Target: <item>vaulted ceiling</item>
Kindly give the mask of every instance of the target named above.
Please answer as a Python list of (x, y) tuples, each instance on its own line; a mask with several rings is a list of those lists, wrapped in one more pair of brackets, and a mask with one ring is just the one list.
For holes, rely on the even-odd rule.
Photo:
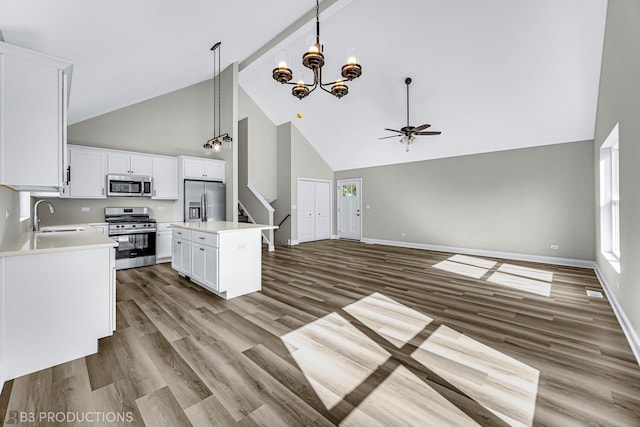
[[(241, 63), (240, 84), (277, 125), (292, 120), (334, 170), (411, 161), (582, 140), (593, 139), (607, 0), (331, 0), (320, 18), (328, 78), (337, 77), (347, 47), (358, 47), (364, 75), (350, 84), (350, 94), (340, 100), (318, 90), (300, 102), (270, 77), (277, 51), (288, 50), (294, 71), (314, 32), (312, 20), (287, 36), (280, 34), (316, 6), (313, 0), (282, 0), (276, 3), (257, 0), (229, 1), (194, 0), (187, 2), (167, 0), (142, 1), (31, 0), (0, 0), (0, 28), (7, 42), (70, 60), (75, 64), (69, 116), (71, 124), (211, 78), (213, 74), (211, 44), (222, 40), (222, 68), (233, 62)], [(377, 140), (390, 134), (382, 129), (406, 125), (404, 78), (411, 75), (411, 125), (429, 123), (443, 135), (418, 138), (408, 153), (395, 139)]]

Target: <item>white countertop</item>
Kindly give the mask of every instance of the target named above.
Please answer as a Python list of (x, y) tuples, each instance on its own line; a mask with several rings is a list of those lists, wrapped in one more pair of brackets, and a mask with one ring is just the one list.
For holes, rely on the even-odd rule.
[(34, 232), (30, 231), (24, 233), (11, 243), (1, 248), (0, 249), (0, 256), (13, 256), (78, 250), (82, 250), (105, 247), (115, 247), (119, 244), (104, 234), (94, 229), (88, 225), (70, 225), (68, 226), (61, 226), (43, 227), (43, 230), (53, 230), (82, 229), (82, 231)]
[(248, 223), (220, 221), (214, 221), (210, 222), (198, 222), (186, 223), (184, 222), (171, 224), (176, 227), (217, 234), (222, 233), (243, 231), (252, 230), (262, 230), (277, 229), (278, 227), (269, 225)]

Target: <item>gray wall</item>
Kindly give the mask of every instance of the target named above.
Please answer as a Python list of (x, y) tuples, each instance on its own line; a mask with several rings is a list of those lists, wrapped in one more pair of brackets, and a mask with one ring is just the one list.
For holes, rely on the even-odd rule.
[[(213, 110), (214, 104), (213, 83), (212, 79), (71, 125), (68, 129), (68, 142), (73, 144), (165, 155), (187, 155), (204, 157), (202, 146), (206, 141), (214, 136)], [(226, 161), (227, 219), (237, 218), (237, 184), (234, 172), (237, 168), (237, 119), (238, 115), (237, 64), (233, 64), (221, 72), (221, 131), (229, 133), (234, 139), (233, 149), (216, 153), (214, 157)], [(59, 212), (69, 215), (68, 221), (61, 214), (51, 218), (42, 218), (42, 225), (88, 219), (102, 222), (103, 214), (97, 214), (106, 206), (130, 206), (134, 204), (153, 207), (156, 219), (180, 219), (181, 211), (176, 202), (169, 201), (163, 202), (136, 198), (133, 202), (124, 198), (111, 198), (107, 200), (86, 200), (60, 199), (54, 201)], [(91, 207), (91, 214), (87, 215), (80, 212), (82, 206)], [(161, 212), (158, 207), (165, 207)]]
[[(640, 87), (637, 82), (640, 74), (640, 50), (637, 45), (640, 38), (640, 3), (636, 0), (617, 0), (608, 2), (608, 9), (595, 133), (594, 156), (594, 169), (596, 176), (595, 202), (594, 207), (596, 222), (596, 261), (606, 280), (636, 332), (640, 334), (640, 263), (640, 228), (637, 223), (640, 216), (640, 130)], [(600, 147), (617, 122), (619, 125), (620, 171), (620, 241), (621, 245), (620, 274), (615, 271), (600, 252), (600, 238), (599, 151)]]
[(247, 173), (247, 182), (253, 185), (269, 202), (277, 198), (277, 131), (275, 125), (241, 87), (239, 87), (239, 100), (238, 115), (240, 119), (247, 119), (247, 153), (246, 160), (248, 168)]
[(292, 241), (296, 241), (298, 237), (297, 205), (298, 179), (301, 178), (327, 180), (333, 180), (333, 171), (295, 126), (290, 121), (277, 127), (277, 135), (278, 145), (277, 149), (278, 171), (277, 181), (278, 199), (272, 204), (275, 209), (274, 220), (276, 226), (288, 213), (292, 217), (287, 220), (275, 234), (276, 245), (285, 245)]
[[(301, 178), (325, 180), (333, 181), (334, 176), (334, 172), (308, 141), (300, 132), (294, 124), (289, 121), (291, 142), (291, 174), (290, 178), (291, 186), (291, 240), (298, 240), (298, 225), (297, 210), (293, 206), (297, 208), (298, 192), (298, 179)], [(333, 185), (331, 185), (333, 195)]]
[[(276, 226), (289, 214), (291, 214), (291, 187), (292, 183), (291, 178), (291, 136), (292, 128), (291, 123), (286, 123), (277, 127), (277, 163), (278, 167), (277, 176), (277, 191), (278, 197), (272, 204), (275, 210), (274, 215), (274, 220)], [(292, 225), (292, 218), (288, 218), (275, 233), (275, 241), (276, 245), (287, 245), (291, 239)]]
[[(587, 141), (523, 149), (336, 172), (335, 179), (363, 178), (363, 237), (367, 238), (565, 258), (588, 260), (594, 260), (594, 216), (592, 207), (594, 202), (593, 142)], [(550, 244), (559, 244), (560, 250), (550, 250)]]
[[(18, 237), (22, 232), (27, 231), (32, 228), (32, 221), (30, 220), (20, 221), (18, 217), (18, 210), (20, 205), (19, 196), (19, 192), (0, 185), (0, 247), (10, 243)], [(7, 209), (9, 213), (9, 217), (5, 219), (5, 212)]]

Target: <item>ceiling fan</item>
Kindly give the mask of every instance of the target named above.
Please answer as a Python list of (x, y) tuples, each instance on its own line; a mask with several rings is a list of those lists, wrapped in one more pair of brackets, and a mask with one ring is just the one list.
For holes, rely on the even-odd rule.
[(407, 89), (407, 125), (398, 130), (386, 128), (384, 129), (398, 134), (380, 138), (380, 140), (389, 138), (400, 137), (399, 143), (405, 144), (406, 151), (409, 151), (409, 145), (414, 142), (416, 136), (435, 135), (440, 135), (441, 131), (423, 131), (431, 126), (430, 124), (424, 124), (416, 127), (409, 125), (409, 86), (413, 80), (409, 77), (406, 77), (405, 82)]

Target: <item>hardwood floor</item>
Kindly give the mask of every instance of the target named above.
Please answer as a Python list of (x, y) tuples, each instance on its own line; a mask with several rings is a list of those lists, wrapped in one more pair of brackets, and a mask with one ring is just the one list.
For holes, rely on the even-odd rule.
[(225, 301), (197, 287), (171, 270), (169, 264), (117, 272), (117, 329), (113, 336), (101, 339), (99, 353), (7, 382), (0, 397), (0, 409), (6, 425), (14, 425), (20, 416), (51, 417), (49, 422), (25, 422), (18, 425), (72, 425), (65, 416), (85, 417), (78, 425), (217, 426), (304, 426), (481, 425), (485, 426), (528, 425), (568, 426), (577, 425), (640, 426), (640, 369), (606, 299), (587, 298), (586, 290), (603, 291), (591, 270), (365, 244), (336, 240), (304, 244), (263, 254), (263, 291)]

